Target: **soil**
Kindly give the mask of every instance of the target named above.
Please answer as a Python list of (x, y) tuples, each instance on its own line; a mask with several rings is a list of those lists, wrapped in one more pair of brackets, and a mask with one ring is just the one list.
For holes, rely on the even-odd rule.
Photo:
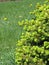
[(20, 0), (0, 0), (0, 2), (11, 1), (22, 1)]

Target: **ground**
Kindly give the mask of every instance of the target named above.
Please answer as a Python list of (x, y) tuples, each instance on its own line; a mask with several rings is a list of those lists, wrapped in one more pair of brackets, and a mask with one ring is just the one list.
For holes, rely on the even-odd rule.
[(1, 3), (0, 1), (0, 65), (16, 65), (15, 62), (14, 58), (16, 58), (14, 56), (15, 52), (14, 54), (15, 50), (15, 49), (17, 41), (20, 37), (22, 30), (22, 28), (18, 26), (18, 21), (24, 20), (27, 19), (31, 19), (34, 17), (28, 13), (34, 10), (32, 9), (35, 9), (35, 6), (37, 2), (43, 3), (43, 0), (27, 0), (29, 1), (25, 0), (21, 0), (23, 1), (18, 2), (20, 1), (14, 2), (5, 2)]

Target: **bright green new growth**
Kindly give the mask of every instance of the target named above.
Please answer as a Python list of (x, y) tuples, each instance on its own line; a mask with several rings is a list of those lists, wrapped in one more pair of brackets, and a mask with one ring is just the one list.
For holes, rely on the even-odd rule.
[(23, 26), (23, 30), (25, 30), (24, 34), (23, 32), (21, 38), (22, 39), (18, 40), (18, 43), (16, 45), (16, 57), (15, 62), (16, 60), (17, 65), (48, 65), (49, 61), (49, 5), (43, 4), (45, 5), (39, 5), (38, 3), (37, 8), (38, 9), (34, 10), (33, 14), (35, 15), (35, 19), (29, 20), (27, 20), (20, 22), (19, 23), (20, 26)]

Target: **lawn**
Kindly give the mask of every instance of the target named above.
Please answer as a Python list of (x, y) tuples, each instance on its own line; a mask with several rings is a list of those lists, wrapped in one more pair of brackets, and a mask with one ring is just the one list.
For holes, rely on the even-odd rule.
[[(29, 1), (25, 0), (21, 0), (23, 1), (19, 1), (13, 2), (14, 1), (10, 2), (2, 2), (4, 3), (0, 2), (0, 65), (17, 65), (15, 64), (14, 55), (15, 49), (17, 41), (20, 37), (22, 30), (23, 32), (22, 27), (19, 27), (18, 25), (18, 21), (24, 20), (27, 19), (32, 19), (33, 17), (33, 16), (29, 14), (29, 12), (34, 10), (35, 8), (36, 3), (38, 2), (43, 3), (43, 0), (27, 0)], [(6, 19), (6, 20), (5, 21), (5, 19)]]

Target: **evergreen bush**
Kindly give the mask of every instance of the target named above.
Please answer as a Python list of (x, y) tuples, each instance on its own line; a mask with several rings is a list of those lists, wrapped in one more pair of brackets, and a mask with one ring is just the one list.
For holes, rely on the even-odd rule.
[(19, 22), (19, 25), (23, 27), (23, 30), (25, 30), (25, 32), (22, 32), (22, 34), (20, 40), (19, 39), (16, 45), (16, 48), (15, 61), (17, 65), (48, 65), (49, 61), (49, 4), (45, 4), (41, 5), (39, 3), (36, 7), (36, 11), (35, 9), (32, 13), (35, 15), (35, 19), (29, 20), (25, 19), (27, 20), (22, 20), (22, 22)]

